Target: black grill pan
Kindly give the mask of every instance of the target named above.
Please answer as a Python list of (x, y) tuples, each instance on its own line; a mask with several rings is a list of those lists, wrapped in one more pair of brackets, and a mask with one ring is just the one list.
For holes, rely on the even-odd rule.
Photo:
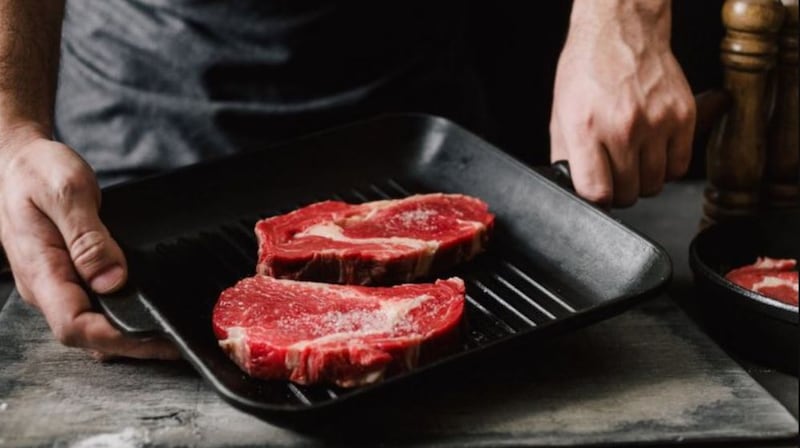
[[(423, 378), (435, 382), (436, 372), (474, 360), (499, 348), (526, 344), (610, 316), (658, 292), (671, 277), (671, 263), (664, 250), (554, 183), (547, 169), (538, 173), (447, 120), (423, 115), (391, 115), (324, 132), (272, 148), (200, 164), (160, 176), (105, 189), (102, 217), (128, 255), (132, 276), (125, 291), (98, 298), (103, 311), (125, 332), (137, 336), (163, 335), (175, 341), (185, 357), (225, 400), (237, 408), (279, 425), (303, 426), (344, 411), (358, 409), (356, 404), (387, 391), (396, 391)], [(323, 387), (304, 387), (281, 381), (265, 381), (248, 378), (219, 349), (211, 329), (210, 313), (220, 291), (254, 272), (257, 249), (252, 227), (258, 218), (287, 212), (306, 204), (327, 199), (360, 202), (433, 191), (466, 193), (483, 199), (497, 216), (497, 227), (489, 251), (451, 273), (465, 278), (468, 291), (463, 345), (452, 354), (377, 384), (352, 390)], [(415, 389), (409, 388), (402, 393), (413, 394)]]

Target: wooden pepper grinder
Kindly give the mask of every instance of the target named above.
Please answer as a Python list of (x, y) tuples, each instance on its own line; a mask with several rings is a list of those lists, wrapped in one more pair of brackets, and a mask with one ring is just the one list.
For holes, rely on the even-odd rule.
[(800, 206), (800, 147), (798, 143), (799, 126), (798, 103), (798, 0), (783, 0), (786, 13), (779, 39), (779, 53), (775, 76), (776, 88), (774, 111), (768, 130), (768, 146), (765, 173), (765, 186), (764, 190), (767, 206), (777, 208)]
[(756, 214), (765, 163), (768, 102), (766, 96), (769, 71), (773, 66), (778, 48), (776, 34), (783, 20), (783, 6), (773, 0), (726, 0), (722, 13), (726, 34), (721, 45), (721, 58), (724, 68), (724, 88), (730, 93), (733, 103), (731, 108), (713, 130), (707, 151), (707, 172), (709, 184), (705, 193), (704, 216), (703, 225), (730, 218)]

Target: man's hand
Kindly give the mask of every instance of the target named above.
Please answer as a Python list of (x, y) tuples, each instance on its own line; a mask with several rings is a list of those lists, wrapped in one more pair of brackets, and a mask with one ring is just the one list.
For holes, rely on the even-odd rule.
[(137, 358), (175, 359), (179, 357), (175, 348), (166, 341), (156, 339), (143, 341), (125, 337), (107, 321), (103, 315), (93, 311), (82, 282), (99, 294), (114, 291), (125, 283), (127, 270), (124, 255), (99, 218), (100, 192), (90, 167), (67, 146), (48, 140), (36, 131), (14, 131), (9, 139), (7, 133), (0, 145), (0, 239), (10, 262), (18, 290), (25, 301), (41, 310), (57, 339), (65, 345), (88, 349), (98, 357), (127, 356)]
[(178, 358), (178, 351), (164, 340), (141, 341), (125, 337), (100, 314), (92, 311), (83, 283), (98, 293), (112, 292), (126, 281), (126, 263), (122, 252), (99, 218), (100, 192), (91, 169), (76, 153), (66, 146), (51, 140), (53, 106), (64, 0), (33, 2), (26, 0), (0, 0), (0, 240), (10, 263), (19, 292), (26, 301), (42, 311), (57, 339), (66, 345), (89, 349), (96, 357)]
[(577, 194), (600, 205), (630, 206), (641, 196), (650, 196), (659, 193), (665, 180), (672, 180), (684, 174), (690, 161), (695, 121), (695, 105), (687, 82), (670, 49), (670, 28), (671, 16), (669, 0), (574, 0), (569, 35), (558, 64), (550, 126), (551, 142), (551, 160), (569, 160)]

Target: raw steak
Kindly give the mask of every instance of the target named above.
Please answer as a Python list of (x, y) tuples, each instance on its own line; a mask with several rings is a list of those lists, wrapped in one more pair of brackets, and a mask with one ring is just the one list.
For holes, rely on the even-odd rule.
[(240, 281), (234, 286), (223, 291), (213, 311), (213, 328), (221, 346), (237, 365), (253, 377), (268, 379), (287, 379), (301, 384), (332, 383), (345, 387), (364, 385), (381, 379), (387, 372), (409, 370), (417, 365), (421, 349), (435, 351), (456, 338), (464, 304), (464, 285), (461, 279), (438, 280), (435, 284), (408, 284), (391, 287), (352, 286), (282, 280), (258, 275)]
[(472, 258), (485, 248), (495, 219), (485, 203), (478, 199), (458, 194), (429, 194), (413, 196), (399, 200), (386, 200), (355, 205), (334, 201), (316, 203), (287, 214), (262, 220), (256, 224), (255, 230), (259, 240), (259, 257), (257, 272), (274, 277), (346, 284), (393, 284), (406, 282), (445, 270)]
[(791, 305), (798, 306), (798, 271), (794, 270), (797, 262), (793, 259), (774, 259), (760, 256), (754, 264), (732, 270), (726, 275), (727, 279), (738, 285), (779, 301)]

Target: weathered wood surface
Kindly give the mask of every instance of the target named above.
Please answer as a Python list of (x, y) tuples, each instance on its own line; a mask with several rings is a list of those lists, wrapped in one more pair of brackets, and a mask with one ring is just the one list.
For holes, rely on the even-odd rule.
[[(696, 180), (668, 184), (659, 196), (640, 200), (635, 207), (612, 211), (615, 217), (658, 242), (669, 254), (673, 263), (673, 277), (667, 293), (690, 317), (694, 316), (702, 321), (701, 313), (698, 307), (693, 275), (689, 265), (689, 243), (699, 230), (697, 223), (701, 220), (704, 180)], [(774, 369), (761, 366), (745, 359), (735, 358), (745, 369), (751, 375), (789, 410), (798, 419), (798, 399), (800, 392), (798, 377), (783, 373)], [(795, 447), (799, 444), (795, 441), (787, 446)], [(726, 341), (716, 341), (724, 347)]]
[[(363, 422), (362, 428), (374, 429), (358, 440), (371, 444), (409, 440), (439, 446), (518, 444), (610, 443), (744, 438), (754, 440), (788, 439), (797, 433), (797, 421), (689, 322), (685, 315), (668, 299), (662, 299), (561, 339), (551, 345), (519, 356), (530, 358), (530, 363), (498, 367), (495, 372), (467, 373), (437, 393), (408, 394), (408, 401), (387, 403), (373, 412), (375, 422)], [(133, 362), (97, 363), (78, 350), (64, 348), (53, 342), (42, 317), (13, 296), (0, 314), (0, 446), (52, 445), (99, 446), (105, 443), (137, 445), (154, 444), (209, 446), (267, 444), (274, 446), (306, 446), (322, 444), (323, 440), (276, 428), (237, 411), (225, 404), (183, 363)], [(347, 445), (353, 443), (348, 434), (339, 434)]]
[[(690, 440), (721, 438), (771, 440), (797, 434), (797, 422), (690, 322), (671, 302), (663, 299), (556, 341), (552, 346), (529, 353), (530, 364), (504, 367), (494, 374), (465, 373), (441, 392), (409, 396), (409, 403), (390, 403), (374, 412), (376, 422), (363, 422), (361, 427), (375, 430), (360, 440), (369, 445), (402, 441), (403, 434), (427, 445), (453, 446), (513, 444), (534, 445), (581, 443), (605, 443), (613, 446), (627, 441)], [(210, 446), (231, 445), (311, 446), (329, 444), (323, 439), (303, 436), (265, 424), (224, 404), (185, 364), (131, 362), (103, 364), (92, 361), (79, 350), (66, 349), (53, 343), (41, 317), (14, 298), (0, 314), (0, 446), (59, 445), (89, 446), (184, 445)], [(691, 286), (686, 250), (700, 213), (700, 183), (669, 186), (662, 195), (616, 214), (662, 243), (672, 256), (675, 267), (674, 294), (685, 295)], [(788, 383), (790, 408), (797, 409), (797, 378)], [(352, 441), (338, 440), (344, 445), (353, 445)], [(797, 445), (788, 439), (785, 446)]]

